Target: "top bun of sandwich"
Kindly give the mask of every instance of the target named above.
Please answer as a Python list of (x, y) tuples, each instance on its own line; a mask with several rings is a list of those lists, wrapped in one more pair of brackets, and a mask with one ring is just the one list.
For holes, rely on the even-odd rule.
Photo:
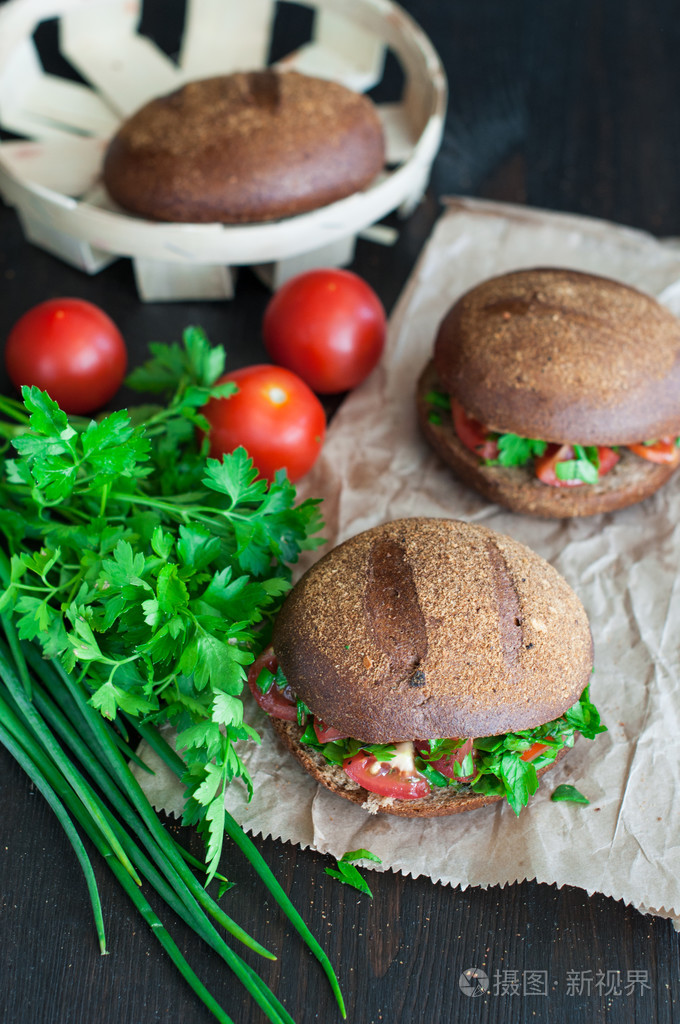
[(435, 368), (446, 390), (464, 404), (467, 412), (493, 429), (554, 442), (570, 441), (586, 445), (613, 445), (680, 432), (680, 322), (653, 298), (614, 280), (574, 271), (554, 269), (533, 269), (502, 275), (480, 284), (455, 303), (440, 325), (434, 352)]
[(576, 702), (589, 682), (592, 665), (592, 640), (584, 607), (566, 582), (551, 565), (517, 541), (477, 525), (445, 519), (414, 518), (392, 521), (357, 535), (329, 552), (304, 575), (287, 597), (274, 627), (273, 648), (288, 682), (314, 715), (344, 734), (372, 744), (443, 737), (480, 737), (533, 728), (555, 719)]
[(384, 164), (384, 141), (380, 122), (371, 100), (337, 83), (292, 72), (260, 71), (236, 73), (188, 83), (179, 90), (149, 102), (123, 124), (110, 143), (104, 161), (104, 182), (111, 197), (128, 211), (141, 216), (164, 221), (241, 223), (260, 222), (293, 215), (332, 203), (365, 187), (374, 179)]
[(680, 322), (653, 298), (619, 282), (590, 274), (556, 268), (537, 268), (504, 274), (481, 283), (460, 298), (443, 319), (436, 338), (432, 363), (426, 368), (419, 389), (420, 422), (427, 438), (461, 476), (491, 498), (517, 510), (546, 515), (578, 515), (615, 509), (646, 497), (670, 476), (676, 466), (654, 464), (622, 449), (619, 465), (595, 484), (568, 488), (547, 486), (519, 471), (520, 467), (484, 467), (472, 452), (463, 449), (451, 428), (429, 422), (425, 392), (438, 387), (463, 407), (466, 414), (497, 434), (515, 434), (556, 444), (592, 446), (625, 446), (680, 435)]

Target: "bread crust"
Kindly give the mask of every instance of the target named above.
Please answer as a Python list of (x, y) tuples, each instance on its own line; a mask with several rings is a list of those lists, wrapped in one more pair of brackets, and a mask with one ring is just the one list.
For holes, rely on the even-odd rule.
[(611, 512), (634, 504), (650, 496), (672, 476), (677, 467), (649, 462), (624, 448), (619, 463), (595, 484), (575, 487), (556, 487), (545, 485), (536, 478), (531, 464), (508, 467), (483, 465), (477, 455), (462, 444), (455, 431), (450, 413), (446, 409), (436, 408), (437, 423), (429, 418), (434, 409), (425, 397), (431, 391), (444, 391), (432, 359), (424, 369), (418, 381), (416, 401), (419, 424), (425, 438), (439, 456), (462, 482), (472, 487), (488, 499), (519, 513), (549, 518), (565, 518)]
[(469, 414), (500, 433), (511, 432), (552, 442), (609, 445), (632, 443), (680, 434), (680, 322), (653, 298), (609, 278), (557, 268), (537, 268), (505, 274), (484, 281), (459, 299), (444, 318), (437, 334), (434, 353), (436, 369), (446, 391), (460, 402)]
[(273, 629), (273, 648), (290, 685), (316, 716), (348, 735), (372, 743), (444, 737), (479, 737), (532, 728), (558, 717), (577, 701), (588, 683), (592, 667), (592, 640), (585, 610), (575, 593), (551, 565), (520, 543), (480, 525), (445, 519), (413, 518), (393, 521), (356, 535), (332, 550), (308, 570), (286, 598)]
[[(415, 800), (396, 800), (372, 794), (355, 783), (341, 767), (328, 763), (317, 750), (299, 743), (303, 730), (296, 724), (272, 718), (271, 722), (275, 731), (288, 749), (297, 759), (305, 770), (329, 790), (361, 806), (371, 813), (385, 813), (409, 817), (427, 817), (444, 816), (471, 810), (502, 800), (503, 796), (477, 794), (472, 791), (461, 792), (451, 788), (433, 790), (429, 796)], [(539, 777), (552, 768), (566, 753), (569, 748), (562, 748), (553, 762), (536, 772)]]
[(296, 73), (267, 71), (242, 72), (191, 82), (169, 95), (154, 99), (125, 121), (108, 146), (103, 169), (104, 183), (112, 198), (125, 209), (140, 216), (164, 221), (245, 223), (265, 221), (289, 216), (332, 203), (369, 185), (384, 164), (384, 139), (379, 119), (370, 100), (337, 83)]

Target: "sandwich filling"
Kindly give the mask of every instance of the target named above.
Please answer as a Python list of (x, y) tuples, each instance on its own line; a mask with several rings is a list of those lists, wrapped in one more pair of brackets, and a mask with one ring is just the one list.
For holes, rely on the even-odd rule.
[[(576, 486), (595, 483), (612, 469), (620, 459), (619, 447), (595, 446), (568, 443), (551, 443), (538, 439), (525, 438), (513, 433), (501, 433), (491, 430), (468, 414), (457, 400), (440, 391), (430, 391), (425, 398), (431, 407), (430, 421), (441, 422), (442, 409), (450, 412), (456, 434), (463, 445), (478, 456), (482, 464), (489, 466), (525, 466), (532, 462), (536, 476), (541, 482), (550, 486)], [(623, 446), (648, 461), (675, 467), (680, 463), (680, 437), (664, 437)]]
[(425, 798), (443, 789), (453, 787), (457, 792), (504, 796), (517, 815), (538, 787), (538, 771), (554, 762), (562, 750), (572, 746), (578, 733), (589, 740), (606, 730), (586, 688), (577, 702), (556, 719), (533, 729), (486, 737), (455, 737), (374, 744), (346, 736), (314, 715), (297, 696), (285, 677), (270, 646), (254, 662), (248, 673), (249, 688), (260, 707), (273, 717), (297, 723), (304, 729), (299, 742), (318, 751), (330, 764), (342, 767), (350, 779), (367, 791), (394, 800), (415, 800)]

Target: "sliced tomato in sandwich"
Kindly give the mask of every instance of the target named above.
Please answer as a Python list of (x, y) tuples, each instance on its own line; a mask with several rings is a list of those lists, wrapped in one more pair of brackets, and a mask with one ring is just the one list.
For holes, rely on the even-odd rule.
[(335, 740), (344, 739), (348, 737), (332, 726), (327, 726), (319, 717), (314, 717), (313, 727), (317, 738), (320, 743), (326, 743)]
[(365, 751), (360, 751), (343, 763), (344, 770), (358, 785), (370, 792), (382, 796), (403, 800), (413, 800), (428, 796), (431, 790), (429, 782), (415, 767), (413, 756), (413, 743), (398, 743), (396, 757), (388, 761), (380, 761), (373, 755)]
[(252, 664), (248, 671), (247, 681), (252, 694), (256, 701), (263, 710), (272, 716), (287, 721), (297, 721), (297, 704), (294, 692), (288, 683), (282, 689), (274, 681), (265, 693), (257, 681), (265, 669), (275, 677), (278, 669), (278, 662), (272, 647), (268, 646)]
[[(520, 755), (521, 761), (529, 762), (533, 760), (551, 746), (551, 744), (539, 741), (535, 741), (531, 746)], [(549, 740), (552, 737), (548, 737)]]
[(495, 436), (482, 423), (466, 414), (461, 404), (452, 397), (450, 401), (454, 427), (456, 434), (463, 445), (483, 459), (492, 460), (498, 458), (498, 447)]
[[(584, 485), (584, 481), (576, 478), (560, 479), (557, 475), (557, 463), (574, 460), (574, 447), (568, 444), (549, 444), (543, 456), (537, 457), (535, 461), (535, 469), (536, 475), (542, 482), (551, 486), (567, 487)], [(614, 449), (604, 446), (597, 446), (599, 463), (598, 474), (600, 478), (607, 474), (616, 464), (621, 457)]]
[(676, 439), (672, 437), (670, 438), (660, 438), (652, 443), (644, 444), (644, 443), (628, 445), (631, 451), (645, 459), (654, 463), (670, 465), (674, 466), (680, 464), (680, 449), (676, 443)]

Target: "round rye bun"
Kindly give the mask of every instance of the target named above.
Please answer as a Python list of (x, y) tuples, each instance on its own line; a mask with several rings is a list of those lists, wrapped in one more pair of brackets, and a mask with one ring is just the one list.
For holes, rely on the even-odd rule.
[[(592, 639), (585, 609), (565, 580), (552, 566), (521, 543), (482, 526), (453, 520), (417, 517), (389, 522), (354, 536), (332, 550), (306, 572), (287, 597), (273, 629), (273, 648), (289, 684), (315, 715), (344, 734), (369, 743), (453, 737), (475, 738), (537, 727), (556, 718), (575, 703), (590, 680), (593, 658)], [(393, 802), (370, 795), (299, 742), (298, 727), (275, 721), (277, 731), (307, 769), (328, 787), (373, 809), (408, 814), (446, 814), (487, 803), (490, 798), (471, 793), (434, 794), (422, 800)]]
[(324, 206), (366, 187), (382, 169), (385, 157), (384, 140), (380, 121), (371, 100), (337, 83), (297, 73), (264, 70), (241, 72), (190, 82), (175, 92), (150, 101), (122, 124), (107, 148), (103, 170), (104, 183), (113, 200), (137, 216), (164, 221), (242, 223), (260, 222), (287, 217)]
[(505, 274), (485, 281), (462, 296), (443, 319), (435, 342), (434, 363), (445, 391), (460, 402), (468, 414), (495, 431), (553, 442), (608, 446), (640, 442), (680, 434), (680, 321), (651, 297), (621, 283), (594, 275), (554, 268), (538, 268)]

